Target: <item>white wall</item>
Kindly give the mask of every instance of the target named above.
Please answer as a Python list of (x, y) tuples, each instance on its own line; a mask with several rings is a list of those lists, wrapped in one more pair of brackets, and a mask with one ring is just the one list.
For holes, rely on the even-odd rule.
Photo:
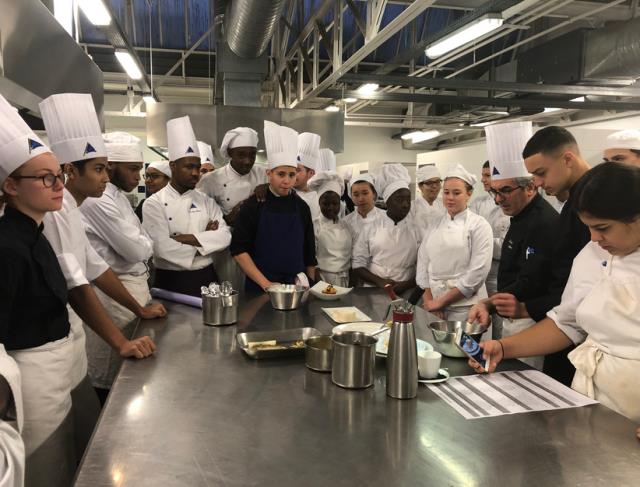
[(377, 167), (386, 162), (415, 163), (417, 151), (406, 150), (402, 148), (401, 140), (392, 140), (392, 136), (400, 132), (398, 128), (364, 127), (358, 126), (345, 126), (344, 137), (344, 152), (335, 155), (338, 165), (366, 162), (371, 163)]

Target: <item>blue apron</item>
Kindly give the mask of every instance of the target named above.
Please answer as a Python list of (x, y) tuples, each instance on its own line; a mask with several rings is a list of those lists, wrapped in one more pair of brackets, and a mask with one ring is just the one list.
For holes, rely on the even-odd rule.
[[(285, 284), (291, 284), (295, 282), (296, 275), (305, 270), (304, 257), (304, 230), (301, 215), (301, 205), (306, 203), (295, 196), (296, 211), (292, 213), (272, 212), (266, 204), (259, 218), (254, 250), (251, 256), (255, 264), (268, 280)], [(256, 283), (247, 277), (245, 289), (262, 291)]]

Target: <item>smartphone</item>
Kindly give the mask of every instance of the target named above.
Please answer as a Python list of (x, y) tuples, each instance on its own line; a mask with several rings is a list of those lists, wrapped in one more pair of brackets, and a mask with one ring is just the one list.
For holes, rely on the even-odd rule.
[(483, 351), (478, 342), (473, 338), (467, 334), (460, 328), (458, 328), (455, 337), (455, 344), (465, 355), (479, 363), (487, 371), (487, 365), (485, 360), (483, 357)]

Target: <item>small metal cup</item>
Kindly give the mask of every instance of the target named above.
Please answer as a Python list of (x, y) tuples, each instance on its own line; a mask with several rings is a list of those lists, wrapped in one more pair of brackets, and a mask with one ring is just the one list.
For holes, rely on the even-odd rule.
[(315, 371), (324, 372), (330, 372), (332, 368), (333, 350), (333, 343), (330, 335), (316, 335), (305, 340), (305, 361), (308, 368)]
[(238, 314), (238, 293), (235, 292), (228, 296), (213, 296), (203, 295), (202, 298), (203, 323), (212, 326), (229, 325), (237, 322)]

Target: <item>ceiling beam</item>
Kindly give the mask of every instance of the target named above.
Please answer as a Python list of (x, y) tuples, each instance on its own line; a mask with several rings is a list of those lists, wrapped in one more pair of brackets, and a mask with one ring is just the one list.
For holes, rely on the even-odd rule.
[(368, 42), (366, 43), (350, 57), (342, 63), (340, 69), (334, 71), (317, 85), (317, 87), (309, 92), (304, 100), (297, 100), (293, 103), (291, 108), (303, 105), (307, 99), (312, 99), (339, 80), (341, 76), (353, 69), (360, 62), (419, 15), (427, 8), (433, 4), (435, 0), (416, 0), (396, 17)]
[(411, 93), (387, 93), (378, 92), (370, 95), (364, 96), (357, 91), (327, 90), (322, 94), (323, 98), (341, 99), (347, 97), (386, 102), (397, 102), (432, 103), (456, 105), (468, 105), (502, 107), (542, 108), (549, 107), (565, 109), (588, 110), (640, 110), (640, 102), (612, 101), (596, 101), (574, 102), (549, 98), (505, 98), (435, 94)]
[(536, 93), (566, 95), (632, 97), (640, 97), (640, 88), (595, 86), (591, 85), (562, 85), (474, 80), (450, 78), (427, 78), (411, 76), (403, 76), (347, 73), (341, 77), (340, 81), (353, 84), (376, 83), (382, 86), (396, 86), (422, 88), (439, 88), (460, 90), (495, 91), (500, 91), (518, 93)]

